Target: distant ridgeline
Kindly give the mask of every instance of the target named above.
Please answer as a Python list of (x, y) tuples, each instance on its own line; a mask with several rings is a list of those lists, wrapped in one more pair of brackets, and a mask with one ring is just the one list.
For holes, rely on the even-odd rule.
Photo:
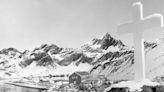
[[(53, 44), (44, 44), (39, 47), (38, 47), (31, 51), (27, 50), (23, 52), (21, 52), (14, 48), (10, 48), (2, 49), (0, 52), (0, 70), (5, 72), (1, 74), (4, 75), (10, 78), (18, 76), (40, 75), (59, 74), (71, 74), (76, 71), (89, 71), (91, 75), (92, 74), (99, 74), (103, 75), (109, 79), (112, 80), (116, 81), (121, 80), (130, 80), (134, 78), (133, 66), (134, 64), (134, 49), (133, 47), (129, 47), (126, 45), (120, 40), (118, 40), (114, 38), (108, 33), (106, 33), (101, 39), (95, 38), (89, 43), (84, 44), (80, 48), (76, 49), (72, 48), (63, 48)], [(154, 60), (148, 62), (160, 62), (147, 70), (147, 74), (148, 74), (150, 78), (154, 78), (158, 76), (159, 76), (159, 74), (154, 72), (162, 70), (162, 66), (159, 66), (162, 62), (163, 55), (164, 49), (163, 39), (162, 39), (155, 42), (144, 42), (145, 46), (145, 51), (146, 57), (152, 57), (153, 59)], [(158, 50), (158, 52), (155, 56), (154, 53), (157, 49)], [(6, 75), (6, 73), (10, 74), (11, 75)], [(22, 74), (26, 72), (26, 75)]]

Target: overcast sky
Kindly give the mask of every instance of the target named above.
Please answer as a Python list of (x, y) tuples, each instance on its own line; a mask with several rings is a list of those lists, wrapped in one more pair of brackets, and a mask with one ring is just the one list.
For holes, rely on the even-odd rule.
[[(52, 43), (57, 45), (61, 47), (71, 47), (76, 48), (91, 40), (96, 37), (101, 37), (107, 32), (116, 38), (121, 40), (126, 43), (124, 44), (133, 45), (132, 34), (122, 35), (116, 35), (117, 26), (121, 24), (132, 20), (131, 11), (132, 7), (132, 3), (138, 0), (0, 0), (0, 49), (4, 48), (13, 47), (22, 50), (36, 48), (34, 47), (39, 46), (44, 43)], [(142, 0), (144, 7), (144, 16), (154, 13), (160, 13), (164, 15), (164, 0)], [(154, 29), (146, 31), (146, 39), (152, 39), (164, 37), (164, 30), (159, 28)]]

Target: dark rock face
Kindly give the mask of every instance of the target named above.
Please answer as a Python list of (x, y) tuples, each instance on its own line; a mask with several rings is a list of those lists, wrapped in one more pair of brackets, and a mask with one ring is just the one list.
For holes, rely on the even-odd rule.
[(32, 60), (36, 61), (38, 66), (45, 66), (52, 65), (53, 67), (53, 61), (51, 57), (46, 53), (37, 53), (39, 54), (35, 54), (35, 58)]
[(141, 92), (164, 92), (164, 87), (162, 86), (153, 86), (155, 87), (151, 86), (144, 86), (143, 85), (142, 90)]
[(35, 52), (39, 50), (42, 50), (47, 53), (48, 52), (50, 52), (52, 54), (56, 54), (60, 52), (63, 48), (58, 47), (58, 46), (53, 44), (49, 45), (48, 44), (44, 44), (39, 47), (34, 49), (33, 52)]
[(132, 51), (131, 51), (117, 52), (119, 51), (116, 52), (108, 52), (101, 56), (97, 61), (99, 62), (103, 62), (103, 61), (107, 60), (111, 61), (122, 56), (124, 56), (130, 54), (128, 55), (133, 54), (135, 53)]
[(58, 53), (63, 49), (58, 47), (58, 46), (52, 44), (53, 45), (48, 46), (45, 46), (44, 51), (46, 52), (50, 52), (52, 54), (56, 54)]
[(100, 48), (93, 48), (88, 45), (84, 45), (83, 47), (82, 45), (82, 50), (87, 52), (96, 53), (103, 53), (102, 49)]
[(79, 63), (89, 63), (89, 65), (92, 61), (92, 58), (87, 57), (82, 53), (78, 53), (75, 52), (71, 53), (71, 54), (66, 56), (63, 60), (58, 63), (58, 64), (62, 66), (66, 66), (73, 62), (75, 62), (75, 63), (78, 67)]
[(101, 48), (107, 50), (109, 46), (110, 46), (114, 45), (113, 46), (119, 45), (117, 46), (126, 46), (119, 40), (117, 40), (110, 36), (111, 35), (107, 33), (102, 39), (100, 45), (101, 43)]
[[(53, 66), (53, 68), (55, 64), (54, 63), (53, 59), (48, 53), (52, 54), (50, 55), (57, 54), (63, 49), (61, 48), (60, 48), (57, 46), (53, 44), (49, 45), (48, 44), (44, 44), (39, 47), (34, 49), (30, 55), (31, 56), (27, 56), (24, 60), (25, 61), (23, 61), (19, 64), (23, 67), (25, 67), (29, 65), (33, 62), (36, 62), (36, 65), (41, 66)], [(24, 53), (25, 56), (26, 52), (26, 50)]]
[(101, 43), (101, 39), (94, 38), (92, 41), (92, 45), (99, 44)]
[(35, 53), (31, 55), (34, 55), (34, 58), (28, 58), (21, 62), (21, 66), (24, 67), (28, 66), (29, 65), (33, 62), (36, 62), (36, 65), (41, 66), (50, 66), (48, 65), (53, 66), (54, 64), (52, 59), (48, 54), (44, 52), (42, 53)]
[[(128, 74), (126, 73), (130, 73), (131, 76), (133, 74), (132, 70), (127, 71), (127, 69), (129, 69), (133, 66), (134, 62), (134, 55), (133, 51), (126, 51), (122, 52), (109, 52), (103, 55), (101, 55), (103, 56), (99, 58), (96, 63), (98, 63), (92, 68), (91, 73), (94, 73), (92, 74), (97, 73), (102, 74), (108, 77), (108, 78), (112, 76), (119, 76), (119, 74), (124, 74), (123, 71), (124, 73), (125, 71), (125, 75), (121, 75), (119, 78), (121, 79), (119, 80), (122, 80), (121, 78), (125, 77)], [(118, 80), (120, 79), (116, 79)], [(114, 78), (115, 80), (115, 77)]]
[(2, 49), (0, 52), (0, 54), (3, 54), (8, 55), (10, 53), (8, 52), (13, 52), (13, 54), (16, 53), (22, 53), (17, 50), (18, 49), (12, 48), (8, 48), (6, 49)]
[(113, 88), (109, 91), (107, 92), (129, 92), (129, 89), (127, 88)]
[(122, 42), (121, 40), (117, 40), (112, 37), (111, 36), (109, 33), (106, 33), (102, 39), (96, 39), (96, 38), (91, 41), (93, 41), (92, 45), (96, 45), (94, 44), (98, 45), (99, 44), (102, 46), (99, 48), (106, 50), (111, 46), (117, 46), (121, 48), (125, 46)]
[(164, 92), (164, 87), (162, 86), (156, 86), (156, 92)]
[(158, 44), (154, 42), (152, 43), (144, 42), (145, 48), (156, 48), (154, 47), (158, 46)]
[[(144, 86), (142, 87), (142, 91), (141, 92), (164, 92), (164, 86), (160, 85), (156, 86)], [(131, 92), (128, 90), (130, 89), (126, 87), (124, 88), (113, 88), (107, 92)], [(139, 92), (141, 91), (132, 91), (135, 92)]]
[(29, 65), (33, 62), (33, 59), (27, 59), (21, 62), (20, 63), (19, 65), (23, 68), (28, 66)]

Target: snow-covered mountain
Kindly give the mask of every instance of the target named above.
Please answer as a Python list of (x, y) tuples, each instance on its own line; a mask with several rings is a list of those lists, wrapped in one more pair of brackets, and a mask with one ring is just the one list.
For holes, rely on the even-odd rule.
[[(91, 74), (100, 74), (105, 75), (108, 79), (113, 80), (130, 80), (134, 78), (134, 70), (133, 72), (134, 64), (134, 49), (135, 48), (126, 46), (121, 40), (118, 40), (112, 37), (110, 34), (106, 33), (101, 39), (97, 38), (95, 38), (89, 43), (84, 44), (80, 48), (76, 49), (70, 48), (63, 48), (53, 44), (44, 44), (38, 47), (31, 51), (27, 50), (23, 52), (19, 52), (17, 49), (13, 48), (2, 49), (0, 52), (0, 73), (3, 77), (1, 78), (10, 78), (24, 76), (36, 75), (36, 76), (40, 75), (57, 74), (69, 74), (74, 72), (75, 71), (90, 71)], [(160, 41), (150, 42), (145, 41), (145, 49), (147, 72), (148, 77), (152, 79), (158, 76), (162, 76), (164, 74), (163, 69), (164, 61), (164, 42), (162, 38)]]

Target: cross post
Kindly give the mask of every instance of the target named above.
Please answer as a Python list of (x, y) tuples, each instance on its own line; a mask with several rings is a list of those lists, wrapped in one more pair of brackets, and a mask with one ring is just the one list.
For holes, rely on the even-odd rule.
[(146, 77), (145, 69), (145, 65), (144, 48), (144, 39), (142, 35), (143, 35), (144, 30), (154, 27), (163, 27), (163, 16), (160, 14), (154, 14), (144, 17), (143, 16), (143, 6), (141, 2), (135, 2), (133, 5), (132, 13), (133, 17), (133, 21), (132, 22), (123, 24), (118, 26), (118, 34), (122, 34), (131, 33), (133, 34), (134, 48), (135, 49), (134, 52), (134, 65), (135, 77), (135, 81), (141, 81), (145, 79)]

